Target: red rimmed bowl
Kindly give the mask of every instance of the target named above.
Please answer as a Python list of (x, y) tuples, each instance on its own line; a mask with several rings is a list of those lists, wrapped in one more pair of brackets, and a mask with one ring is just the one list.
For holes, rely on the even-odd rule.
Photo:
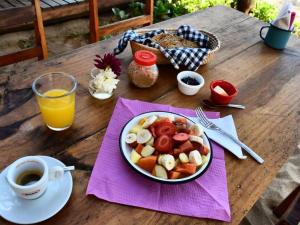
[[(214, 103), (224, 105), (229, 104), (236, 95), (237, 95), (238, 91), (236, 87), (232, 84), (224, 80), (218, 80), (211, 82), (210, 86), (211, 94), (211, 99)], [(229, 96), (222, 95), (215, 91), (214, 89), (217, 85), (218, 86), (222, 88), (228, 95)]]

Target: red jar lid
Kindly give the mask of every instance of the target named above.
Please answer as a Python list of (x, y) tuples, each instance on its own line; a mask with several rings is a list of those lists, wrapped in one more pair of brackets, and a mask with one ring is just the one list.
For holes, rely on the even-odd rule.
[(149, 51), (145, 50), (138, 50), (140, 51), (136, 51), (134, 55), (134, 59), (137, 64), (145, 66), (150, 66), (156, 64), (157, 56), (153, 53)]

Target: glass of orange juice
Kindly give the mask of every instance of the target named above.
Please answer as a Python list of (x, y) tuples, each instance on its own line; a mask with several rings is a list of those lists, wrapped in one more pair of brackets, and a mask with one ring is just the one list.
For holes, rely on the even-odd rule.
[(75, 109), (75, 91), (77, 87), (77, 83), (76, 79), (72, 76), (68, 74), (60, 72), (54, 72), (52, 73), (44, 74), (35, 79), (32, 85), (32, 88), (36, 96), (39, 107), (44, 121), (49, 128), (53, 130), (58, 131), (64, 130), (68, 128), (72, 125), (74, 119)]

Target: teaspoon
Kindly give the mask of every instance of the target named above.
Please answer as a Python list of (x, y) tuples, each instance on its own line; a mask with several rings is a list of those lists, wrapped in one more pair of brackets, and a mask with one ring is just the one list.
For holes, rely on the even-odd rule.
[(225, 107), (232, 108), (243, 109), (247, 108), (245, 106), (237, 104), (232, 104), (222, 105), (214, 104), (214, 103), (210, 101), (205, 99), (204, 101), (203, 99), (203, 102), (206, 106), (210, 108)]

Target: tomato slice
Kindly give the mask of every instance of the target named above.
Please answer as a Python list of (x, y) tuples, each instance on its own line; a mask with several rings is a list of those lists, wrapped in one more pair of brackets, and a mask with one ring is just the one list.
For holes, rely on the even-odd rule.
[(178, 133), (174, 135), (173, 138), (175, 141), (180, 142), (184, 142), (188, 140), (189, 140), (189, 135), (185, 133)]
[(162, 135), (157, 138), (156, 139), (154, 143), (154, 146), (157, 151), (161, 153), (166, 153), (172, 150), (173, 145), (172, 140), (168, 135)]
[(171, 136), (175, 135), (176, 131), (176, 127), (173, 123), (167, 122), (162, 122), (158, 124), (155, 129), (155, 132), (158, 137), (162, 135), (166, 135)]

